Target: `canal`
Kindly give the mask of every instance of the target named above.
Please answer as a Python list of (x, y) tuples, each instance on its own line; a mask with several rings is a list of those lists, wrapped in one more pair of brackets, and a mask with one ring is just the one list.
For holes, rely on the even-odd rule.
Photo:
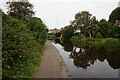
[(72, 77), (73, 78), (118, 78), (120, 73), (119, 74), (120, 70), (120, 63), (119, 65), (120, 59), (120, 50), (118, 46), (114, 47), (116, 46), (98, 46), (100, 45), (94, 46), (84, 46), (80, 44), (76, 46), (74, 46), (69, 40), (63, 41), (58, 40), (60, 39), (55, 39), (57, 40), (53, 41), (53, 45), (56, 47), (63, 59), (69, 70)]

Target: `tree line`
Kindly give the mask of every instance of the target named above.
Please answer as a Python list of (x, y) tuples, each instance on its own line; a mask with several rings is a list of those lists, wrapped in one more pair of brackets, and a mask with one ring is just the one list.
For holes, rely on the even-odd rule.
[(119, 45), (120, 43), (119, 38), (120, 40), (120, 7), (117, 7), (117, 8), (113, 10), (109, 16), (109, 20), (103, 19), (100, 20), (96, 19), (97, 18), (88, 12), (90, 11), (83, 11), (76, 13), (74, 17), (75, 19), (72, 21), (70, 21), (70, 25), (68, 25), (63, 28), (61, 28), (60, 32), (55, 34), (56, 37), (60, 37), (61, 40), (68, 40), (72, 41), (73, 44), (78, 44), (82, 42), (83, 44), (83, 42), (88, 43), (88, 42), (92, 43), (91, 42), (96, 44), (97, 43), (106, 45), (105, 44), (115, 45)]
[(109, 20), (107, 21), (106, 19), (102, 19), (98, 21), (95, 16), (91, 16), (93, 15), (88, 12), (90, 11), (83, 11), (76, 13), (74, 18), (76, 18), (72, 21), (70, 21), (70, 25), (66, 26), (63, 29), (62, 27), (60, 32), (56, 34), (58, 38), (59, 34), (61, 37), (61, 34), (63, 39), (66, 38), (72, 38), (73, 36), (77, 36), (82, 38), (86, 38), (84, 37), (89, 38), (87, 37), (92, 38), (120, 38), (120, 7), (117, 7), (117, 8), (113, 10), (109, 16)]

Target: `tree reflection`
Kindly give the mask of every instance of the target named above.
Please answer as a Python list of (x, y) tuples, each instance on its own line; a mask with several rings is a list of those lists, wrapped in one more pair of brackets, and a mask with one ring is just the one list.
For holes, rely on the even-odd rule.
[(70, 52), (70, 53), (69, 57), (73, 59), (74, 66), (75, 65), (77, 68), (81, 68), (85, 69), (92, 65), (94, 65), (95, 62), (97, 62), (97, 60), (101, 62), (104, 62), (106, 60), (110, 66), (114, 69), (119, 69), (120, 67), (119, 60), (120, 62), (120, 47), (116, 46), (118, 47), (114, 47), (106, 46), (108, 47), (104, 46), (98, 46), (100, 45), (94, 46), (86, 46), (80, 45), (72, 47), (74, 46), (67, 40), (63, 40), (65, 41), (61, 41), (63, 42), (58, 44), (61, 44), (63, 46), (65, 51)]
[(73, 46), (72, 42), (69, 42), (71, 41), (67, 38), (64, 38), (64, 40), (56, 39), (55, 38), (55, 43), (57, 43), (61, 44), (64, 48), (65, 51), (67, 52), (71, 52), (73, 50)]
[[(85, 48), (80, 48), (79, 52), (76, 52), (76, 46), (73, 50), (73, 52), (71, 52), (70, 57), (73, 58), (73, 62), (75, 66), (79, 68), (79, 67), (84, 68), (86, 68), (91, 65), (94, 64), (94, 63), (96, 59), (95, 55), (93, 55), (95, 54), (90, 52), (93, 50), (92, 47), (87, 47), (84, 49)], [(90, 53), (92, 54), (89, 54)]]
[(81, 46), (79, 52), (75, 52), (77, 51), (75, 49), (78, 47), (75, 47), (69, 56), (71, 57), (69, 58), (73, 58), (73, 62), (75, 66), (79, 68), (79, 67), (84, 68), (86, 68), (94, 64), (95, 62), (95, 61), (99, 60), (100, 62), (104, 62), (104, 60), (108, 60), (107, 61), (112, 68), (115, 69), (119, 69), (120, 67), (119, 60), (120, 62), (120, 52), (119, 54), (120, 50), (118, 49), (117, 48), (114, 52), (114, 49), (110, 48), (108, 49), (111, 49), (107, 51), (105, 47), (84, 47), (84, 49), (86, 50), (82, 51), (83, 48)]

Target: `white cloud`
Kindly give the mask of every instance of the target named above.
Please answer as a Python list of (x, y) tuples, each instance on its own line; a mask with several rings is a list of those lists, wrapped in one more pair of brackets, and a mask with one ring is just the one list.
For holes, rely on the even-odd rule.
[[(40, 18), (45, 22), (48, 27), (48, 28), (52, 28), (56, 27), (59, 28), (63, 27), (67, 25), (69, 25), (69, 21), (73, 20), (74, 19), (74, 15), (80, 11), (86, 10), (88, 11), (99, 19), (99, 20), (103, 18), (108, 19), (109, 16), (113, 9), (115, 9), (118, 5), (119, 0), (28, 0), (33, 4), (34, 8), (35, 13), (36, 11), (36, 16)], [(5, 6), (5, 2), (9, 0), (0, 0), (0, 7), (5, 11), (6, 11)]]
[(120, 0), (113, 0), (115, 1), (111, 0), (28, 0), (31, 1), (44, 2), (116, 2), (117, 1), (118, 2)]

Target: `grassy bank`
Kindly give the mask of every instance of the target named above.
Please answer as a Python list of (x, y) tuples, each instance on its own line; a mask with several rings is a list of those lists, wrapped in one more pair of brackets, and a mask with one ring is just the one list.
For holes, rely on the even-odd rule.
[(74, 36), (70, 39), (73, 44), (78, 44), (91, 45), (114, 45), (115, 46), (120, 45), (120, 40), (117, 38), (92, 38), (88, 37), (86, 38), (82, 38), (78, 36)]

